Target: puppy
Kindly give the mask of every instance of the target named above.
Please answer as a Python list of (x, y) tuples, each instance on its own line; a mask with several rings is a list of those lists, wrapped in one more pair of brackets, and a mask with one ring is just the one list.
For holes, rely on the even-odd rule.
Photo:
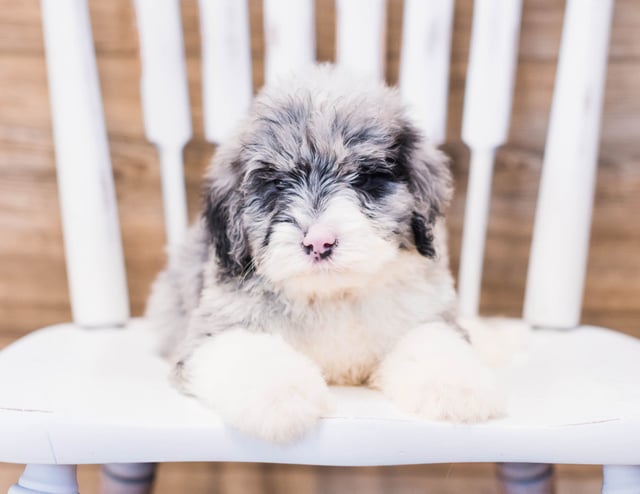
[(300, 437), (330, 410), (331, 400), (328, 384), (366, 385), (380, 390), (401, 409), (428, 419), (468, 422), (485, 420), (500, 414), (504, 403), (492, 374), (473, 351), (467, 334), (453, 322), (455, 294), (448, 264), (443, 214), (452, 193), (446, 157), (430, 145), (409, 117), (396, 91), (379, 83), (352, 78), (329, 66), (319, 66), (306, 74), (262, 91), (235, 136), (219, 148), (207, 175), (204, 213), (154, 284), (146, 315), (161, 331), (164, 352), (175, 364), (175, 380), (179, 388), (214, 409), (226, 423), (254, 436), (283, 443)]

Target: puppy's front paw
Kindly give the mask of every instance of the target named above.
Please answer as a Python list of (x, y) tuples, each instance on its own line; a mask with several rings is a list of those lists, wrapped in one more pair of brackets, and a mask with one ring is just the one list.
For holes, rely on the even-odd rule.
[(300, 369), (296, 375), (280, 375), (278, 383), (264, 383), (264, 389), (252, 394), (247, 394), (243, 404), (243, 408), (235, 410), (229, 421), (239, 429), (247, 433), (267, 440), (284, 443), (296, 440), (315, 427), (318, 420), (322, 415), (330, 411), (331, 396), (327, 387), (319, 373), (309, 373)]
[(213, 337), (195, 350), (183, 366), (183, 388), (213, 408), (225, 422), (248, 434), (264, 439), (277, 442), (290, 442), (300, 437), (314, 427), (319, 417), (330, 410), (331, 395), (318, 367), (307, 357), (295, 351), (280, 338), (265, 334), (256, 334), (243, 330), (233, 330)]
[(431, 420), (443, 420), (455, 422), (479, 422), (504, 415), (505, 398), (492, 371), (479, 359), (469, 344), (450, 328), (441, 323), (435, 323), (415, 330), (406, 336), (381, 364), (375, 375), (374, 384), (403, 410)]
[(385, 369), (379, 385), (383, 392), (403, 410), (431, 420), (442, 420), (454, 422), (478, 422), (501, 416), (504, 412), (504, 399), (494, 378), (488, 373), (488, 369), (482, 368), (459, 370), (443, 369), (439, 371), (422, 365), (414, 365), (399, 369)]

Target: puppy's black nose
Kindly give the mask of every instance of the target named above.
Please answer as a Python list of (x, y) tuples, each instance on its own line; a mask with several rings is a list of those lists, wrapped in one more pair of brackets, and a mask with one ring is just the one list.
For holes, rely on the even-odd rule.
[(336, 236), (331, 229), (324, 225), (316, 224), (311, 227), (307, 232), (302, 242), (303, 248), (307, 255), (312, 256), (317, 261), (328, 259), (332, 254), (337, 242)]

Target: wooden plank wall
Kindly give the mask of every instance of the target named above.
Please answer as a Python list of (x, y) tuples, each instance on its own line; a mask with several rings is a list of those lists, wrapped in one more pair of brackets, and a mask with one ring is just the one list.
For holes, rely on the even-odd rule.
[[(43, 325), (69, 319), (69, 313), (56, 185), (39, 7), (37, 0), (0, 0), (0, 332), (5, 341)], [(584, 321), (609, 326), (640, 336), (640, 97), (640, 7), (635, 0), (617, 0), (615, 9), (591, 250), (585, 298)], [(525, 0), (513, 119), (509, 142), (498, 154), (487, 251), (482, 310), (487, 314), (520, 315), (536, 193), (560, 37), (564, 3), (560, 0)], [(156, 151), (144, 140), (138, 89), (139, 66), (134, 14), (130, 0), (89, 1), (118, 195), (133, 313), (140, 314), (152, 279), (164, 262), (162, 214)], [(447, 151), (452, 155), (458, 194), (450, 212), (451, 246), (454, 272), (457, 266), (468, 154), (459, 141), (462, 99), (473, 1), (456, 1)], [(185, 152), (191, 216), (198, 211), (200, 176), (214, 149), (203, 141), (197, 0), (183, 0), (182, 5), (195, 136)], [(317, 0), (318, 59), (330, 60), (334, 58), (333, 0)], [(388, 81), (396, 82), (400, 39), (402, 0), (390, 0), (387, 61)], [(251, 0), (255, 87), (259, 88), (263, 79), (262, 53), (261, 0)]]
[[(177, 464), (161, 464), (158, 470), (154, 490), (154, 494), (328, 494), (493, 494), (499, 492), (494, 476), (495, 466), (487, 464), (454, 464), (415, 466), (348, 468), (258, 464), (220, 463), (203, 463)], [(557, 467), (556, 494), (597, 494), (601, 492), (598, 467), (562, 465)], [(81, 494), (96, 494), (100, 493), (98, 468), (93, 465), (83, 465), (77, 470)], [(0, 465), (0, 492), (7, 492), (10, 485), (16, 481), (23, 469), (20, 465)]]

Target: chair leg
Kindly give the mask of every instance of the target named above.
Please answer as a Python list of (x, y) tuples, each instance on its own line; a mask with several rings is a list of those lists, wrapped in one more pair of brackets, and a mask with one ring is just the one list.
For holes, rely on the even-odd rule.
[(78, 494), (78, 488), (75, 465), (46, 465), (32, 464), (27, 465), (17, 484), (14, 484), (8, 491), (9, 494)]
[(603, 468), (603, 479), (602, 494), (636, 494), (640, 492), (640, 466), (622, 465), (605, 465)]
[(156, 464), (152, 463), (134, 463), (132, 464), (110, 464), (102, 466), (101, 475), (101, 494), (150, 494), (155, 474)]
[(503, 463), (498, 465), (498, 477), (502, 494), (551, 494), (554, 492), (553, 483), (553, 466), (548, 464), (516, 463)]

